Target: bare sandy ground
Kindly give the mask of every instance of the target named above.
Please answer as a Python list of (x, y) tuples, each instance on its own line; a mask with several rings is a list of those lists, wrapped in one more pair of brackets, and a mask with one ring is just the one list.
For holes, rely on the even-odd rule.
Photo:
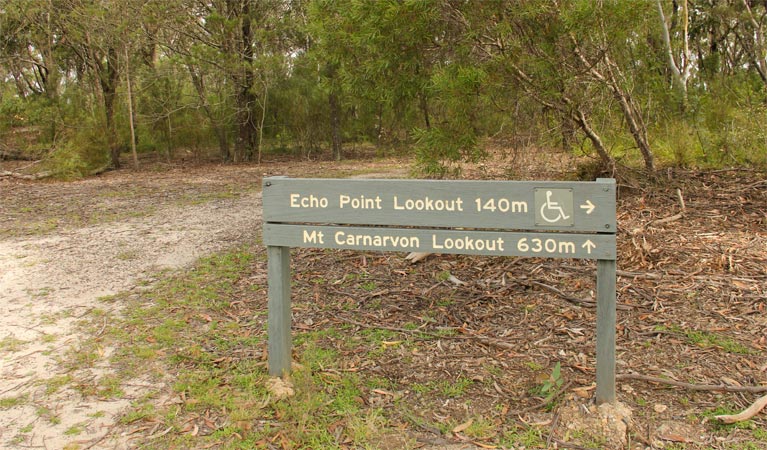
[[(100, 301), (101, 297), (143, 287), (159, 270), (181, 268), (210, 253), (254, 240), (260, 227), (260, 192), (251, 189), (241, 195), (209, 199), (201, 204), (176, 204), (166, 202), (146, 215), (80, 227), (71, 227), (37, 236), (12, 237), (0, 240), (0, 448), (129, 448), (129, 438), (112, 432), (122, 411), (152, 386), (147, 380), (134, 380), (129, 386), (121, 386), (126, 395), (99, 398), (84, 387), (104, 385), (110, 373), (108, 358), (112, 348), (97, 348), (98, 361), (86, 369), (79, 368), (75, 359), (86, 356), (78, 352), (80, 338), (77, 328), (78, 319), (96, 309), (109, 310), (120, 306)], [(4, 194), (0, 185), (0, 202)]]

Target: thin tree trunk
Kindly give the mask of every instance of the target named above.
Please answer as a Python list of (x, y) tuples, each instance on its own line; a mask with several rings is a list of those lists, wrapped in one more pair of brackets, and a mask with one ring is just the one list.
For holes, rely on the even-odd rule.
[(129, 122), (131, 139), (130, 143), (134, 166), (135, 170), (139, 168), (139, 164), (136, 145), (136, 138), (134, 118), (133, 98), (129, 57), (127, 45), (125, 50), (126, 72), (127, 99), (129, 114)]
[(573, 113), (573, 119), (579, 126), (581, 128), (592, 143), (600, 159), (607, 170), (611, 173), (615, 173), (615, 162), (605, 147), (600, 137), (591, 127), (584, 113), (580, 109), (576, 109)]
[(427, 130), (431, 128), (430, 123), (430, 119), (427, 98), (425, 93), (421, 92), (420, 96), (420, 107), (423, 115), (425, 126)]
[[(763, 36), (762, 24), (757, 21), (747, 0), (741, 0), (748, 13), (749, 20), (753, 28), (753, 37), (754, 41), (753, 50), (753, 57), (755, 64), (755, 68), (763, 81), (767, 86), (767, 50), (765, 47)], [(767, 3), (764, 7), (767, 8)]]
[(170, 112), (166, 117), (168, 137), (167, 143), (166, 156), (166, 161), (171, 164), (172, 156), (173, 146), (172, 146), (173, 132), (171, 117)]
[(555, 103), (544, 99), (535, 91), (532, 78), (516, 65), (512, 64), (513, 71), (512, 74), (520, 83), (522, 87), (535, 101), (544, 106), (568, 115), (581, 129), (592, 143), (596, 152), (605, 168), (611, 173), (615, 173), (615, 162), (605, 147), (599, 135), (593, 130), (585, 114), (570, 98), (565, 95), (560, 95), (560, 102)]
[(257, 162), (260, 166), (262, 157), (263, 132), (267, 108), (268, 94), (268, 85), (267, 81), (262, 80), (263, 86), (263, 98), (261, 104), (262, 108), (260, 122), (258, 130), (258, 143)]
[(116, 127), (114, 121), (114, 111), (116, 96), (117, 85), (119, 80), (119, 74), (117, 64), (118, 55), (115, 48), (108, 48), (105, 60), (103, 64), (99, 58), (98, 60), (92, 52), (91, 55), (93, 64), (98, 77), (99, 85), (100, 89), (96, 89), (100, 94), (104, 107), (106, 133), (109, 145), (109, 151), (112, 165), (114, 169), (120, 169), (120, 154), (121, 150), (118, 144), (117, 139)]
[(381, 146), (383, 129), (383, 105), (379, 102), (376, 114), (377, 118), (376, 128), (376, 132), (377, 146), (379, 147)]
[(646, 136), (646, 127), (641, 116), (637, 109), (633, 100), (628, 92), (621, 87), (620, 80), (624, 78), (619, 66), (611, 60), (608, 53), (604, 52), (603, 56), (606, 69), (606, 76), (598, 70), (596, 64), (592, 64), (588, 61), (580, 50), (578, 43), (574, 35), (570, 34), (570, 39), (574, 46), (574, 52), (583, 65), (596, 80), (606, 85), (613, 94), (613, 97), (618, 101), (631, 134), (644, 160), (646, 169), (651, 173), (655, 171), (654, 158)]
[(237, 97), (237, 110), (239, 131), (236, 146), (235, 157), (242, 161), (251, 161), (257, 149), (258, 141), (257, 129), (253, 116), (253, 106), (258, 101), (252, 91), (255, 76), (252, 65), (254, 57), (254, 37), (251, 25), (251, 5), (248, 0), (241, 4), (242, 9), (239, 15), (242, 21), (240, 29), (240, 49), (242, 72), (239, 77), (239, 83), (235, 84), (239, 90)]
[(683, 0), (683, 27), (684, 41), (683, 54), (679, 63), (675, 62), (671, 41), (661, 0), (657, 0), (657, 8), (661, 24), (661, 33), (666, 50), (669, 68), (672, 74), (672, 83), (679, 90), (682, 97), (682, 110), (686, 112), (688, 103), (687, 85), (687, 81), (689, 77), (689, 67), (688, 22), (688, 15), (687, 0)]
[(228, 139), (226, 131), (221, 123), (214, 115), (207, 100), (204, 81), (201, 74), (200, 76), (191, 65), (186, 65), (203, 109), (210, 121), (218, 140), (220, 156), (223, 162), (228, 162), (231, 158)]
[(331, 87), (331, 91), (329, 95), (329, 102), (331, 123), (332, 143), (332, 155), (334, 160), (339, 161), (342, 159), (342, 142), (340, 128), (340, 113), (341, 115), (340, 107), (337, 95)]

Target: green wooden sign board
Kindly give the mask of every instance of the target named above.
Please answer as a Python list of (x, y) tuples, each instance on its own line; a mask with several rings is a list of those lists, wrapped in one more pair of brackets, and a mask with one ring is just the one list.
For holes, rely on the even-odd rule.
[(515, 181), (357, 180), (335, 179), (297, 179), (274, 177), (263, 179), (263, 240), (268, 252), (269, 290), (269, 373), (279, 377), (290, 370), (291, 339), (290, 328), (290, 247), (330, 248), (378, 251), (424, 252), (504, 256), (597, 259), (597, 402), (615, 401), (616, 187), (613, 179), (599, 179), (594, 182)]

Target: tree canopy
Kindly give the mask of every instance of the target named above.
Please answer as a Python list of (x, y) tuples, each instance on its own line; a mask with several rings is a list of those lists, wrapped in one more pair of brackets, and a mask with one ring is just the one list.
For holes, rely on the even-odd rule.
[(264, 152), (284, 151), (307, 156), (327, 148), (336, 160), (344, 157), (344, 142), (412, 149), (425, 175), (446, 176), (458, 161), (482, 159), (486, 139), (500, 139), (526, 151), (557, 147), (594, 156), (602, 171), (613, 171), (618, 163), (654, 171), (660, 165), (767, 165), (767, 39), (767, 2), (754, 0), (643, 0), (638, 2), (574, 0), (377, 0), (173, 0), (161, 3), (144, 0), (7, 0), (0, 10), (0, 152), (23, 151), (45, 156), (62, 173), (83, 174), (100, 167), (120, 167), (122, 152), (153, 152), (169, 156), (178, 148), (201, 153), (213, 148), (221, 161), (260, 161)]

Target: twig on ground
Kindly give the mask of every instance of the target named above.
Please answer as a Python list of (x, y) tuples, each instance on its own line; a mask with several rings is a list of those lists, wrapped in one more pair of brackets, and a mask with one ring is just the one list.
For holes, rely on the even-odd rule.
[(767, 392), (767, 386), (740, 386), (718, 385), (693, 384), (684, 382), (639, 374), (633, 373), (615, 375), (617, 380), (636, 380), (669, 385), (690, 390), (705, 391), (736, 392), (741, 392), (756, 393)]
[(412, 334), (418, 333), (436, 337), (450, 337), (448, 336), (443, 336), (433, 333), (416, 329), (408, 329), (396, 327), (392, 327), (383, 325), (372, 325), (357, 321), (353, 319), (344, 316), (338, 315), (334, 315), (336, 318), (348, 323), (366, 328), (376, 329), (380, 329), (397, 332), (403, 333)]
[(685, 215), (682, 213), (678, 213), (678, 214), (649, 222), (644, 226), (646, 227), (652, 225), (658, 225), (673, 222), (681, 219)]
[(546, 448), (550, 448), (552, 440), (558, 424), (559, 417), (560, 417), (559, 413), (557, 413), (554, 417), (554, 418), (552, 422), (546, 444)]
[[(565, 293), (562, 291), (552, 286), (542, 283), (538, 281), (531, 281), (530, 283), (548, 290), (558, 295), (564, 299), (579, 306), (596, 307), (596, 302), (594, 301), (578, 298)], [(633, 309), (629, 306), (621, 304), (616, 305), (616, 309), (623, 310), (630, 310)]]
[(554, 442), (557, 444), (558, 448), (564, 448), (578, 450), (590, 450), (589, 448), (578, 445), (565, 442), (558, 439), (554, 439)]
[(83, 447), (83, 450), (88, 450), (94, 447), (103, 441), (106, 437), (110, 435), (119, 422), (115, 422), (115, 423), (108, 427), (107, 431), (101, 436), (91, 441), (88, 442), (90, 442), (88, 446)]
[(13, 386), (13, 387), (7, 389), (0, 392), (0, 394), (3, 394), (19, 389), (25, 385), (30, 383), (36, 379), (34, 378), (29, 378), (31, 379), (22, 382)]

